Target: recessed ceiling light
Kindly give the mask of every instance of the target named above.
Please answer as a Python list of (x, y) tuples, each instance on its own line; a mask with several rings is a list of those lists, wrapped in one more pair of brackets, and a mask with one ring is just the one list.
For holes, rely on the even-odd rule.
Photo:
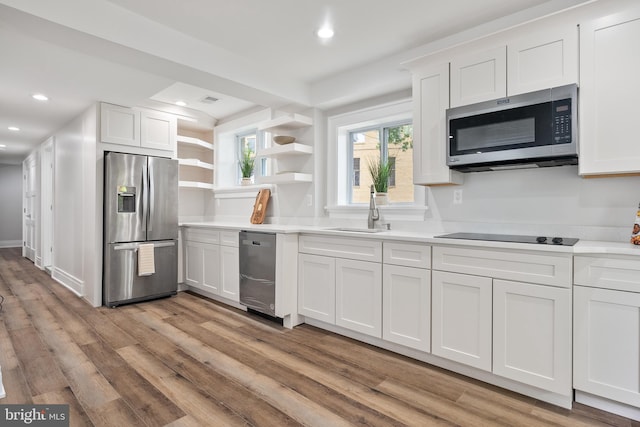
[(323, 27), (318, 30), (316, 34), (319, 38), (324, 39), (329, 39), (333, 37), (334, 36), (334, 32), (332, 28), (328, 27)]
[(10, 126), (9, 125), (8, 130), (13, 131), (20, 131), (20, 128), (14, 126)]
[(6, 145), (4, 144), (0, 144), (0, 149), (2, 149), (6, 148)]
[(175, 102), (175, 105), (180, 106), (185, 106), (188, 104), (184, 101), (180, 100)]
[(46, 95), (39, 93), (35, 93), (37, 94), (33, 94), (32, 97), (33, 98), (39, 101), (46, 101), (49, 99)]

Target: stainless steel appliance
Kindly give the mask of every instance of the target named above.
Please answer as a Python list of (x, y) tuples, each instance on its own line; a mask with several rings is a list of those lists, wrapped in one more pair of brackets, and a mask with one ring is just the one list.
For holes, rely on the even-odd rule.
[(446, 111), (448, 136), (447, 147), (447, 165), (454, 169), (466, 172), (578, 164), (577, 124), (577, 86), (573, 84), (450, 109)]
[(275, 317), (275, 294), (276, 252), (276, 234), (270, 233), (243, 231), (239, 232), (239, 239), (240, 297), (240, 303), (256, 311)]
[[(112, 307), (122, 304), (171, 295), (177, 293), (178, 215), (178, 161), (156, 157), (108, 152), (105, 157), (104, 204), (104, 254), (103, 277), (103, 304)], [(156, 272), (142, 274), (143, 265), (139, 265), (141, 244), (144, 248), (151, 269)]]
[(487, 234), (488, 233), (470, 233), (459, 232), (434, 237), (439, 238), (445, 238), (469, 240), (496, 241), (501, 242), (526, 243), (535, 244), (555, 245), (566, 246), (573, 246), (580, 240), (576, 238), (556, 237), (537, 236), (517, 235)]

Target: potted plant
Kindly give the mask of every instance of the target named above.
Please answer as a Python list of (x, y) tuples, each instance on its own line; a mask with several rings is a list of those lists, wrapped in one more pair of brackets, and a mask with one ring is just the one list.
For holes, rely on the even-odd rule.
[(249, 185), (252, 183), (251, 180), (254, 168), (255, 160), (254, 152), (248, 147), (243, 150), (240, 161), (240, 166), (242, 177), (241, 185)]
[(379, 205), (384, 205), (388, 204), (388, 194), (387, 196), (389, 178), (391, 170), (390, 162), (380, 159), (379, 160), (369, 161), (368, 166), (369, 171), (376, 194), (376, 203)]

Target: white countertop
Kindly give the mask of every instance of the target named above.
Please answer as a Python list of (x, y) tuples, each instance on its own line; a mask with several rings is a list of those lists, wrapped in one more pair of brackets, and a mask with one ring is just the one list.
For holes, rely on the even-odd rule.
[(442, 245), (451, 245), (488, 248), (522, 250), (532, 250), (546, 252), (577, 254), (600, 254), (617, 255), (640, 256), (640, 246), (634, 245), (630, 243), (620, 242), (580, 240), (575, 246), (537, 245), (533, 244), (453, 239), (437, 238), (431, 233), (416, 231), (397, 230), (383, 231), (375, 233), (337, 230), (338, 227), (325, 227), (298, 225), (259, 224), (212, 221), (214, 222), (182, 222), (179, 226), (217, 229), (246, 230), (275, 233), (302, 233), (315, 234), (339, 237), (353, 237), (382, 240), (399, 240), (409, 242), (417, 242)]

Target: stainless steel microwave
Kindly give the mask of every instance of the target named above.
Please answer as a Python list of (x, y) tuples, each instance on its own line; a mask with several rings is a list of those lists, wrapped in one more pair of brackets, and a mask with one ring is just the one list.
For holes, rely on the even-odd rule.
[(466, 172), (535, 167), (555, 166), (577, 164), (578, 160), (577, 121), (577, 85), (572, 84), (475, 104), (448, 109), (446, 113), (448, 139), (447, 144), (447, 164), (450, 168)]

